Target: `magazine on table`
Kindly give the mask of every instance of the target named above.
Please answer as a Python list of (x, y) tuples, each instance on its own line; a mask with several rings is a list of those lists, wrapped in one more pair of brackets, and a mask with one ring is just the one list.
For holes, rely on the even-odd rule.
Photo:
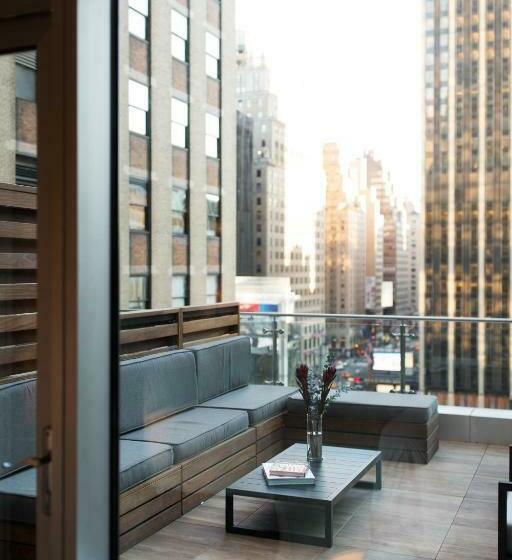
[[(307, 465), (306, 464), (304, 469), (302, 465), (289, 466), (290, 464), (283, 465), (281, 462), (280, 464), (272, 463), (263, 463), (262, 466), (264, 475), (268, 484), (271, 486), (298, 485), (311, 485), (315, 483), (315, 477)], [(275, 472), (279, 474), (272, 474)]]

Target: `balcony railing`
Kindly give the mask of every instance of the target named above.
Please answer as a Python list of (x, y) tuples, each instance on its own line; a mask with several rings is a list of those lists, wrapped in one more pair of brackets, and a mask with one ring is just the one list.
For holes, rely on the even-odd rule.
[(512, 360), (511, 345), (511, 320), (506, 318), (433, 317), (417, 316), (309, 314), (245, 312), (241, 314), (241, 333), (251, 336), (254, 361), (253, 382), (293, 385), (296, 365), (302, 362), (319, 369), (328, 357), (335, 362), (339, 373), (354, 390), (417, 392), (437, 395), (440, 404), (510, 409)]

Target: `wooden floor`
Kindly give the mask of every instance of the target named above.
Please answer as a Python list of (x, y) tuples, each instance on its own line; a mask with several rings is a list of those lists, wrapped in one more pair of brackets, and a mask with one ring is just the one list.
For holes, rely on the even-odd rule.
[[(257, 538), (226, 534), (224, 530), (224, 497), (221, 493), (124, 554), (122, 560), (374, 560), (409, 560), (428, 559), (451, 560), (495, 560), (497, 556), (497, 481), (506, 479), (508, 472), (508, 449), (504, 447), (442, 442), (440, 449), (429, 465), (416, 465), (385, 462), (383, 472), (383, 489), (379, 491), (353, 489), (337, 508), (335, 515), (336, 536), (333, 548), (329, 549)], [(261, 526), (275, 518), (275, 512), (271, 504), (256, 500), (238, 498), (235, 522)], [(286, 513), (280, 510), (279, 516), (300, 517), (302, 521), (314, 523), (314, 516), (295, 510)]]

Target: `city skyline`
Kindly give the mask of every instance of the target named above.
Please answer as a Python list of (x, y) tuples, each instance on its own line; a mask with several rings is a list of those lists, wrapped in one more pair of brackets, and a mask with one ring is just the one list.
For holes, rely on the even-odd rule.
[[(423, 83), (422, 28), (423, 6), (421, 0), (395, 0), (384, 3), (373, 0), (364, 0), (357, 3), (323, 0), (316, 4), (313, 16), (299, 1), (293, 4), (294, 26), (287, 28), (287, 41), (281, 41), (282, 25), (292, 9), (288, 0), (272, 3), (268, 0), (255, 3), (249, 0), (236, 0), (236, 27), (243, 33), (249, 50), (255, 56), (264, 55), (271, 72), (271, 90), (279, 98), (279, 117), (287, 126), (286, 180), (287, 200), (286, 254), (298, 243), (309, 255), (314, 253), (314, 212), (324, 205), (324, 180), (322, 166), (322, 145), (327, 142), (336, 142), (340, 147), (342, 172), (346, 172), (350, 161), (372, 150), (390, 173), (398, 193), (407, 194), (418, 210), (420, 208), (422, 177), (422, 87)], [(311, 29), (312, 40), (304, 40), (303, 29)], [(368, 32), (364, 37), (358, 31), (363, 28)], [(318, 28), (314, 24), (316, 17), (320, 18)], [(315, 31), (322, 25), (322, 33)], [(333, 69), (337, 62), (340, 69)]]

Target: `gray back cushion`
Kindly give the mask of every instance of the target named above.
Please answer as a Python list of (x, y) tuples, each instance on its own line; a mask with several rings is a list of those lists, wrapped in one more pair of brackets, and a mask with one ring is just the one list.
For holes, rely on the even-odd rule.
[(197, 402), (197, 381), (194, 354), (189, 351), (173, 351), (129, 360), (121, 362), (120, 381), (120, 433), (140, 428), (150, 423), (185, 409), (195, 406)]
[[(36, 455), (36, 380), (18, 382), (0, 386), (0, 477), (14, 470), (15, 465), (23, 459)], [(2, 462), (10, 462), (14, 466), (7, 468), (3, 468)]]
[(198, 391), (200, 403), (248, 384), (251, 367), (251, 355), (250, 338), (243, 336), (239, 336), (231, 338), (194, 346), (189, 348), (195, 354), (198, 380)]

